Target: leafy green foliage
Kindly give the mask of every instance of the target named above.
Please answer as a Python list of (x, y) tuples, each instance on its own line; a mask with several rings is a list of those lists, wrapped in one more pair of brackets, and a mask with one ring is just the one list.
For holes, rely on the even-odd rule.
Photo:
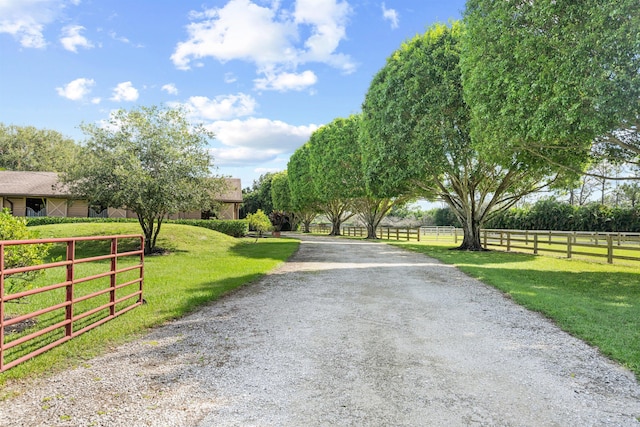
[(275, 210), (288, 212), (292, 212), (293, 208), (291, 194), (289, 186), (288, 172), (286, 170), (275, 174), (274, 173), (271, 183), (271, 193), (272, 205)]
[(288, 163), (287, 174), (288, 178), (292, 209), (296, 216), (302, 223), (304, 228), (303, 231), (307, 233), (310, 232), (310, 225), (317, 215), (319, 208), (319, 199), (316, 197), (315, 186), (313, 182), (314, 176), (311, 174), (309, 153), (311, 145), (307, 142), (293, 153)]
[(246, 236), (249, 226), (247, 220), (198, 220), (181, 219), (177, 220), (167, 220), (166, 223), (171, 223), (189, 225), (206, 228), (212, 230), (225, 234), (232, 237), (242, 237)]
[(246, 220), (249, 225), (249, 229), (252, 230), (257, 231), (260, 237), (264, 232), (271, 231), (273, 228), (271, 221), (267, 215), (260, 209), (256, 213), (248, 214)]
[(82, 130), (89, 136), (80, 159), (64, 178), (74, 196), (99, 205), (129, 209), (136, 213), (145, 237), (145, 253), (153, 252), (162, 222), (167, 215), (181, 211), (204, 210), (214, 207), (215, 195), (220, 193), (226, 184), (224, 179), (210, 177), (211, 159), (207, 149), (208, 140), (214, 136), (201, 125), (194, 126), (188, 122), (183, 111), (175, 109), (162, 109), (154, 106), (135, 109), (130, 111), (120, 110), (112, 115), (107, 126), (83, 125)]
[(460, 63), (460, 40), (465, 28), (460, 22), (454, 22), (451, 26), (435, 25), (426, 32), (405, 43), (389, 57), (386, 64), (373, 79), (364, 101), (361, 140), (367, 186), (373, 194), (387, 197), (419, 191), (424, 198), (439, 197), (447, 203), (464, 228), (464, 240), (460, 249), (481, 250), (479, 230), (485, 220), (494, 213), (508, 208), (525, 195), (545, 185), (547, 171), (543, 166), (530, 167), (513, 158), (509, 164), (501, 164), (477, 151), (470, 135), (470, 111), (463, 97)]
[(59, 132), (45, 129), (38, 129), (32, 126), (23, 127), (12, 125), (6, 126), (0, 123), (0, 169), (20, 171), (36, 171), (61, 172), (66, 171), (75, 160), (80, 147), (71, 139), (63, 137)]
[[(16, 245), (6, 246), (4, 250), (4, 268), (9, 269), (18, 268), (41, 264), (48, 253), (49, 249), (47, 245), (41, 244), (26, 244), (22, 245)], [(32, 230), (27, 228), (27, 224), (24, 218), (13, 216), (7, 208), (0, 210), (0, 240), (29, 240), (38, 238), (38, 233)], [(41, 273), (41, 270), (29, 272), (12, 274), (7, 276), (5, 284), (5, 293), (8, 294), (17, 292), (28, 286), (28, 283), (38, 277)]]
[(532, 207), (527, 209), (521, 208), (508, 210), (499, 214), (486, 223), (486, 228), (531, 230), (593, 231), (612, 232), (640, 232), (640, 208), (614, 208), (596, 203), (591, 203), (581, 206), (575, 206), (552, 199), (544, 199), (535, 203)]
[(471, 129), (474, 140), (481, 150), (504, 164), (515, 157), (530, 164), (548, 164), (580, 171), (583, 167), (595, 138), (617, 129), (630, 127), (640, 116), (640, 40), (640, 3), (636, 0), (598, 0), (518, 1), (468, 0), (464, 20), (467, 28), (463, 39), (462, 68), (465, 98), (471, 108)]
[(276, 174), (269, 172), (260, 176), (258, 180), (253, 182), (252, 187), (243, 189), (243, 204), (241, 208), (240, 215), (241, 218), (246, 216), (251, 213), (255, 213), (259, 210), (261, 210), (266, 214), (270, 213), (273, 209), (271, 186), (272, 186), (272, 180)]

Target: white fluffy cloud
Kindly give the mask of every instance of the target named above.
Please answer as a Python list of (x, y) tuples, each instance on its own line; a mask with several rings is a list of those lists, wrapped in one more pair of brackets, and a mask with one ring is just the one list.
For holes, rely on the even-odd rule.
[(62, 35), (60, 41), (64, 48), (77, 54), (77, 48), (82, 47), (88, 49), (95, 47), (87, 38), (80, 34), (85, 28), (79, 25), (70, 25), (72, 26), (67, 26), (62, 29)]
[(241, 60), (254, 63), (261, 78), (256, 79), (256, 84), (264, 89), (283, 90), (291, 89), (299, 90), (299, 82), (289, 88), (285, 85), (268, 84), (276, 76), (283, 76), (283, 81), (292, 76), (303, 76), (308, 83), (309, 72), (297, 74), (296, 69), (301, 64), (312, 62), (326, 63), (345, 72), (355, 71), (355, 66), (350, 57), (336, 52), (340, 42), (346, 37), (346, 25), (351, 9), (346, 1), (332, 0), (297, 0), (293, 10), (280, 9), (280, 1), (272, 1), (270, 6), (261, 6), (250, 0), (229, 0), (225, 7), (208, 9), (203, 12), (191, 14), (192, 22), (187, 26), (188, 40), (178, 43), (171, 58), (175, 66), (180, 69), (189, 69), (194, 61), (209, 57), (222, 61)]
[(57, 93), (61, 96), (68, 99), (76, 101), (80, 101), (84, 100), (87, 95), (91, 92), (91, 88), (95, 85), (95, 81), (92, 79), (83, 78), (79, 78), (70, 82), (65, 86), (56, 88)]
[(219, 96), (213, 99), (203, 96), (194, 96), (189, 98), (187, 102), (183, 105), (189, 112), (190, 116), (202, 120), (213, 121), (245, 116), (253, 114), (257, 106), (257, 102), (252, 96), (242, 93)]
[(77, 4), (77, 2), (65, 0), (0, 0), (0, 33), (8, 33), (18, 40), (21, 45), (26, 48), (44, 48), (47, 44), (43, 34), (45, 26), (56, 20), (60, 15), (62, 10), (69, 4)]
[(382, 5), (383, 19), (387, 20), (391, 23), (391, 28), (395, 29), (398, 28), (399, 24), (399, 16), (396, 10), (392, 9), (387, 9), (384, 3), (382, 3)]
[(162, 86), (161, 90), (162, 90), (172, 95), (177, 95), (179, 92), (177, 88), (174, 83), (170, 83)]
[(113, 94), (110, 100), (118, 102), (123, 101), (129, 102), (133, 102), (137, 100), (139, 96), (138, 90), (133, 86), (131, 81), (126, 81), (118, 84), (113, 90)]
[(317, 129), (318, 125), (298, 126), (291, 125), (281, 121), (258, 118), (250, 118), (245, 120), (217, 121), (207, 127), (215, 133), (215, 139), (221, 143), (223, 147), (211, 149), (216, 165), (246, 165), (270, 161), (284, 154), (291, 153), (308, 140), (312, 132)]
[(311, 71), (308, 70), (298, 74), (285, 72), (280, 74), (267, 74), (266, 77), (254, 80), (256, 89), (265, 90), (275, 90), (283, 92), (290, 90), (295, 90), (299, 91), (314, 85), (317, 81), (317, 76)]

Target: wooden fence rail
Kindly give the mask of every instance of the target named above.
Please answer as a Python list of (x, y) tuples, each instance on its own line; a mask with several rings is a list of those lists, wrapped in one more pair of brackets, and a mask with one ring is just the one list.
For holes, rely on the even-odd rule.
[(495, 247), (504, 248), (508, 251), (523, 251), (538, 254), (542, 252), (560, 254), (570, 259), (575, 255), (599, 258), (606, 258), (608, 263), (612, 263), (616, 260), (640, 261), (640, 233), (621, 233), (560, 231), (523, 230), (483, 229), (481, 233), (482, 243), (485, 248)]

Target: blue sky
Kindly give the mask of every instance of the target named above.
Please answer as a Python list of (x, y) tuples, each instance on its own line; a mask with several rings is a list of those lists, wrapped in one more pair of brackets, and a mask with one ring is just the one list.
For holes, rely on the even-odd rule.
[(433, 23), (459, 19), (464, 8), (464, 0), (197, 0), (0, 0), (0, 123), (53, 129), (78, 141), (85, 139), (78, 127), (81, 123), (99, 123), (119, 108), (129, 109), (142, 105), (180, 105), (187, 108), (193, 121), (203, 122), (217, 135), (211, 146), (217, 173), (241, 178), (243, 187), (247, 187), (264, 172), (284, 170), (291, 154), (308, 139), (312, 131), (334, 119), (358, 112), (372, 77), (384, 64), (387, 57), (406, 40), (424, 31)]

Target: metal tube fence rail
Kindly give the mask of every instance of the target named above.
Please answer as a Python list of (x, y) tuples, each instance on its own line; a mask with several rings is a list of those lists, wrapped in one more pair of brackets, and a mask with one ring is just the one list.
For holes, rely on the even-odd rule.
[(480, 231), (484, 248), (495, 247), (506, 248), (506, 251), (529, 251), (536, 255), (542, 252), (561, 254), (570, 259), (575, 255), (600, 258), (606, 258), (607, 262), (611, 264), (616, 260), (640, 261), (640, 233), (602, 232), (550, 231), (534, 230), (520, 230), (484, 229)]
[[(144, 268), (144, 238), (140, 235), (120, 235), (67, 238), (38, 239), (15, 241), (0, 241), (0, 372), (5, 371), (27, 360), (45, 352), (142, 304)], [(13, 247), (24, 245), (46, 245), (61, 245), (65, 255), (61, 256), (62, 260), (43, 264), (6, 269), (7, 252)], [(30, 272), (41, 272), (43, 279), (37, 282), (45, 285), (12, 293), (8, 292), (17, 275)], [(29, 298), (28, 302), (11, 308), (19, 307), (18, 312), (10, 314), (6, 304)], [(81, 246), (93, 256), (78, 257), (77, 246)], [(119, 243), (127, 248), (120, 251)]]

